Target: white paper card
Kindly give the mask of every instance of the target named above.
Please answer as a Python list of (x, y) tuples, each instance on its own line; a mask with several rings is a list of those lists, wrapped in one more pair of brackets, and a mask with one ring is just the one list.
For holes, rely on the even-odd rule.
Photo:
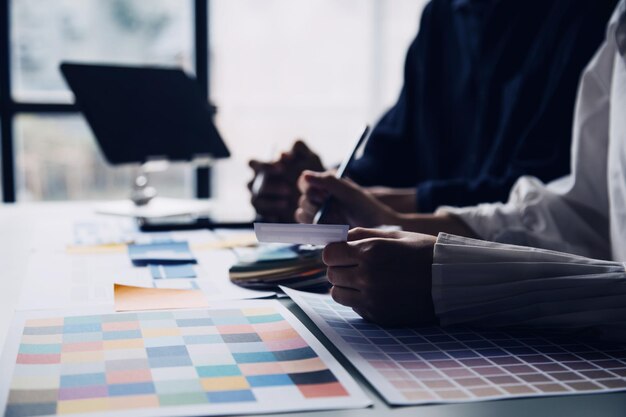
[(288, 224), (266, 223), (254, 223), (254, 227), (258, 242), (271, 243), (309, 244), (316, 245), (324, 245), (334, 242), (346, 242), (349, 226), (345, 225), (305, 224)]

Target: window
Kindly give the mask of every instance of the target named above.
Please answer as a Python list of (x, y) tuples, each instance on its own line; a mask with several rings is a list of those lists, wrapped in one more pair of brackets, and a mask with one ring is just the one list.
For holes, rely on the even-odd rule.
[(12, 0), (11, 17), (11, 48), (12, 92), (15, 99), (21, 101), (71, 102), (72, 98), (58, 69), (61, 61), (101, 62), (127, 64), (149, 64), (178, 66), (192, 72), (193, 58), (193, 34), (192, 3), (187, 0)]
[(415, 35), (424, 0), (306, 0), (211, 0), (210, 38), (211, 42), (211, 99), (217, 106), (216, 121), (234, 156), (228, 160), (218, 162), (214, 174), (214, 192), (219, 198), (248, 199), (247, 193), (237, 193), (232, 190), (243, 190), (251, 175), (246, 162), (251, 158), (269, 159), (276, 152), (288, 149), (296, 138), (304, 138), (309, 145), (320, 154), (326, 165), (338, 163), (345, 156), (365, 123), (374, 123), (396, 100), (402, 84), (404, 58), (409, 45)]
[[(248, 158), (270, 158), (273, 152), (288, 148), (295, 137), (304, 137), (329, 165), (341, 159), (364, 122), (374, 122), (395, 99), (401, 86), (404, 54), (416, 31), (423, 0), (203, 0), (10, 0), (0, 2), (0, 123), (2, 146), (2, 186), (4, 201), (20, 201), (123, 198), (127, 195), (135, 167), (108, 167), (100, 155), (91, 132), (77, 110), (57, 67), (62, 60), (86, 62), (179, 66), (196, 75), (217, 108), (216, 122), (234, 156), (229, 161), (219, 161), (212, 171), (213, 192), (220, 198), (246, 200), (245, 184), (251, 175), (245, 167)], [(153, 179), (162, 195), (178, 197), (207, 194), (209, 190), (206, 174), (196, 175), (190, 167), (180, 163)]]
[[(113, 167), (105, 162), (87, 124), (81, 116), (72, 114), (51, 115), (27, 113), (16, 117), (15, 126), (18, 201), (49, 200), (76, 200), (119, 199), (127, 198), (138, 168), (131, 166)], [(171, 165), (167, 172), (151, 173), (151, 183), (156, 186), (160, 194), (172, 197), (192, 198), (192, 171), (184, 164), (180, 163)]]

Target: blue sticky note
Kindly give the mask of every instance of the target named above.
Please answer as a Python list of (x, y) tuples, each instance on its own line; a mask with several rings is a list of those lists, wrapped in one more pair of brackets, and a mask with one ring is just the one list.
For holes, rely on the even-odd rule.
[(183, 264), (196, 263), (196, 259), (191, 252), (188, 243), (184, 242), (160, 242), (145, 244), (136, 244), (128, 245), (128, 250), (129, 256), (134, 265), (139, 266), (145, 266), (149, 264)]
[(192, 278), (196, 278), (195, 268), (194, 270), (193, 264), (188, 263), (188, 264), (173, 265), (159, 264), (155, 264), (149, 265), (152, 277), (155, 279), (173, 279)]

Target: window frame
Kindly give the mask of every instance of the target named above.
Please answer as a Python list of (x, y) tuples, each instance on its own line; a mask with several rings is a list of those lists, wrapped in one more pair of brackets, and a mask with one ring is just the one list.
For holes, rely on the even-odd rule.
[[(0, 129), (2, 193), (2, 201), (6, 203), (16, 203), (16, 180), (17, 176), (15, 160), (15, 118), (22, 114), (34, 113), (47, 114), (81, 114), (77, 104), (50, 103), (40, 102), (20, 102), (13, 99), (11, 88), (11, 62), (12, 58), (11, 49), (11, 4), (13, 0), (2, 0), (0, 4)], [(210, 80), (209, 75), (209, 0), (193, 0), (193, 21), (195, 65), (196, 78), (201, 88), (201, 92), (208, 101), (210, 96), (209, 92)], [(211, 194), (211, 168), (197, 168), (196, 173), (196, 180), (195, 193), (197, 198), (209, 198)]]

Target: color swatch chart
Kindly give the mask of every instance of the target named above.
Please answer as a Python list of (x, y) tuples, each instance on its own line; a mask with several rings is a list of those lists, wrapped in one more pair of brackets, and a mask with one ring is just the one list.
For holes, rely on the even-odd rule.
[(328, 295), (318, 295), (286, 289), (286, 293), (298, 304), (323, 332), (380, 393), (391, 404), (418, 404), (438, 402), (461, 402), (491, 399), (602, 392), (626, 390), (626, 349), (619, 346), (587, 344), (562, 338), (548, 338), (526, 333), (478, 332), (465, 328), (443, 328), (435, 327), (413, 329), (407, 328), (385, 329), (362, 319), (349, 308), (339, 305)]
[(5, 417), (101, 413), (125, 416), (130, 408), (138, 416), (208, 415), (358, 407), (368, 406), (370, 402), (347, 373), (297, 319), (276, 301), (248, 301), (230, 303), (227, 309), (185, 310), (16, 319), (21, 323), (13, 327), (3, 360), (2, 391)]

